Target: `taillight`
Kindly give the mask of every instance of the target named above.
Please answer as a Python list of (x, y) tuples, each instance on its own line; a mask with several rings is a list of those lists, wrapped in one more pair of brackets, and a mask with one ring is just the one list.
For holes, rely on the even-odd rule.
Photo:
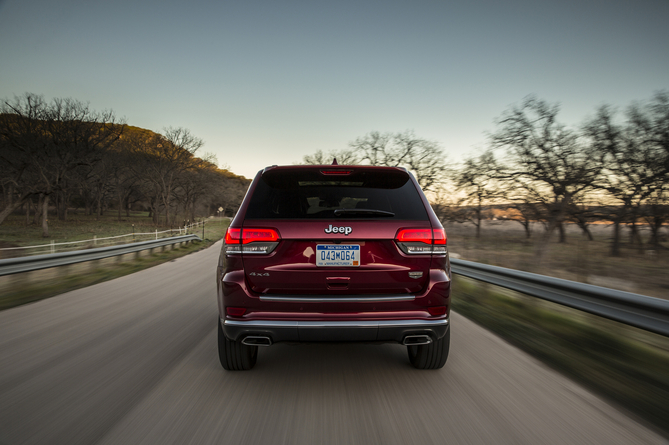
[(395, 239), (399, 242), (419, 242), (428, 244), (432, 244), (432, 229), (400, 229)]
[(225, 244), (238, 244), (240, 243), (241, 235), (241, 229), (237, 228), (228, 228), (226, 232), (225, 239)]
[(246, 244), (254, 242), (274, 242), (280, 240), (279, 235), (277, 231), (273, 229), (244, 228), (242, 232), (242, 243)]
[(280, 239), (280, 235), (275, 229), (265, 228), (228, 228), (225, 238), (225, 250), (227, 254), (237, 254), (241, 253), (256, 254), (269, 254), (275, 249)]
[(445, 232), (443, 228), (435, 229), (420, 228), (420, 229), (403, 228), (398, 231), (395, 240), (402, 251), (407, 254), (438, 254), (442, 255), (446, 254), (446, 246), (447, 240)]
[(433, 231), (434, 235), (433, 239), (435, 245), (446, 245), (447, 243), (447, 237), (444, 229), (440, 229), (434, 229)]

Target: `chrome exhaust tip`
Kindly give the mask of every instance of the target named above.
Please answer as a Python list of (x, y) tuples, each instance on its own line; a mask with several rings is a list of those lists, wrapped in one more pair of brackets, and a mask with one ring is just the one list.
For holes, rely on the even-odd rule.
[(432, 343), (432, 338), (428, 335), (409, 335), (404, 338), (402, 344), (409, 346), (426, 345)]
[(241, 343), (248, 346), (260, 346), (267, 347), (272, 345), (272, 342), (270, 338), (265, 336), (248, 336), (243, 339)]

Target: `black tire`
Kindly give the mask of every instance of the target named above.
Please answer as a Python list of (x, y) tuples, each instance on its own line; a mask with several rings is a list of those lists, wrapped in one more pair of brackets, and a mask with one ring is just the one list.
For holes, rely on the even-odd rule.
[(445, 336), (438, 340), (426, 345), (412, 346), (407, 346), (410, 363), (417, 369), (441, 369), (445, 364), (448, 357), (450, 345), (450, 327)]
[(253, 368), (257, 361), (258, 347), (254, 346), (243, 345), (240, 341), (233, 341), (226, 338), (219, 319), (218, 324), (218, 349), (220, 362), (224, 369), (232, 371), (241, 370), (249, 370)]

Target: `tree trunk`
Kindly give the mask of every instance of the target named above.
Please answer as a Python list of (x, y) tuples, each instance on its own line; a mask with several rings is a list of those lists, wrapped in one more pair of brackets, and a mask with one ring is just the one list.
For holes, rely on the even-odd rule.
[(66, 219), (67, 200), (65, 196), (65, 191), (61, 191), (56, 194), (56, 206), (58, 220), (65, 221)]
[(121, 221), (123, 204), (123, 199), (121, 191), (120, 193), (120, 188), (117, 188), (117, 192), (118, 206), (117, 218), (119, 222)]
[(540, 240), (536, 243), (535, 250), (535, 258), (536, 266), (539, 266), (548, 248), (549, 241), (553, 231), (557, 227), (553, 224), (549, 224), (542, 236)]
[(638, 227), (636, 223), (637, 222), (632, 222), (630, 229), (630, 241), (632, 245), (637, 244), (639, 253), (643, 253), (643, 242), (639, 233)]
[(26, 211), (26, 226), (29, 226), (30, 224), (30, 214), (32, 203), (32, 198), (30, 198), (27, 200)]
[(557, 226), (559, 233), (559, 242), (562, 243), (566, 243), (566, 234), (563, 223), (559, 223)]
[(36, 225), (39, 224), (43, 209), (44, 195), (43, 193), (40, 193), (39, 197), (38, 195), (38, 200), (36, 212), (35, 211), (33, 223)]
[(101, 195), (97, 198), (96, 207), (96, 220), (99, 220), (102, 215), (102, 197)]
[(14, 192), (12, 187), (10, 186), (8, 191), (6, 195), (7, 197), (7, 205), (0, 213), (0, 225), (5, 220), (7, 216), (8, 216), (21, 205), (22, 205), (25, 200), (26, 196), (16, 202), (13, 201), (14, 196)]
[(477, 219), (476, 230), (476, 238), (480, 238), (481, 232), (481, 209), (480, 200), (476, 212)]
[(20, 203), (12, 203), (10, 202), (0, 213), (0, 225), (6, 218), (6, 217), (10, 215), (14, 210), (20, 206)]
[(42, 237), (47, 238), (49, 237), (48, 220), (49, 195), (50, 194), (45, 194), (44, 197), (42, 208)]
[(587, 225), (588, 224), (579, 224), (579, 225), (583, 232), (587, 237), (589, 241), (593, 241), (594, 239), (592, 234)]
[(660, 236), (659, 238), (660, 231), (664, 222), (664, 218), (659, 217), (655, 217), (649, 222), (649, 226), (651, 230), (651, 236), (649, 240), (649, 244), (653, 246), (654, 249), (659, 250), (660, 246)]
[(620, 221), (616, 220), (614, 223), (614, 232), (612, 240), (611, 253), (611, 255), (616, 257), (620, 256)]

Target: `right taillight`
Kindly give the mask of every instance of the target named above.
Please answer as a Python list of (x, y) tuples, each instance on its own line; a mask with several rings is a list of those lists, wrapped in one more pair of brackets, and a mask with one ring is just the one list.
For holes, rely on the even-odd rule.
[(248, 254), (269, 254), (275, 249), (278, 243), (281, 238), (277, 230), (269, 228), (228, 228), (225, 238), (225, 250), (227, 254), (237, 254), (241, 253)]
[(404, 253), (413, 255), (438, 254), (443, 255), (447, 253), (446, 246), (447, 240), (445, 232), (443, 228), (435, 229), (419, 228), (403, 228), (398, 231), (395, 240), (397, 244)]
[(444, 228), (438, 229), (433, 229), (433, 253), (443, 255), (447, 254), (447, 238)]

